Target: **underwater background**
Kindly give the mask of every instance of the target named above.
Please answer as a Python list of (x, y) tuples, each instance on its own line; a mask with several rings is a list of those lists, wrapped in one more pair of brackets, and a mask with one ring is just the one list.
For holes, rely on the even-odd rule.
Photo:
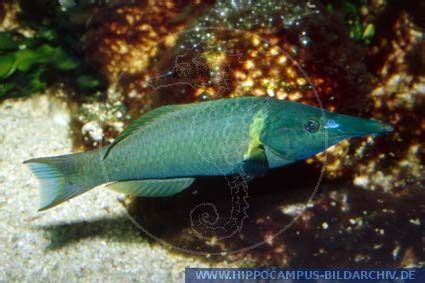
[[(425, 260), (423, 231), (425, 210), (424, 173), (425, 27), (425, 2), (388, 0), (303, 1), (281, 0), (186, 1), (50, 0), (0, 1), (0, 281), (144, 281), (153, 282), (182, 281), (185, 267), (423, 267)], [(30, 158), (83, 151), (107, 145), (135, 118), (157, 106), (201, 101), (247, 95), (276, 97), (322, 107), (328, 110), (388, 122), (394, 126), (394, 132), (385, 136), (360, 138), (342, 142), (316, 157), (280, 169), (249, 184), (243, 224), (237, 233), (224, 237), (213, 232), (201, 238), (193, 228), (190, 211), (200, 203), (214, 203), (219, 213), (219, 222), (228, 222), (234, 203), (225, 178), (208, 178), (198, 181), (188, 190), (172, 198), (160, 199), (130, 198), (99, 188), (49, 211), (38, 212), (38, 183), (22, 162)], [(215, 222), (212, 212), (204, 220)]]

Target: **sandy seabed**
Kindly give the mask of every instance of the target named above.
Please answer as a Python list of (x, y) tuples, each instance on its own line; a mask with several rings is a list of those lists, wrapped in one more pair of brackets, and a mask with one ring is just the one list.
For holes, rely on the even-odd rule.
[(0, 106), (0, 207), (1, 211), (0, 232), (0, 281), (39, 282), (74, 282), (82, 280), (90, 282), (109, 282), (118, 280), (122, 282), (158, 282), (183, 281), (185, 267), (207, 267), (211, 265), (194, 257), (172, 254), (160, 245), (154, 245), (134, 227), (125, 215), (125, 210), (118, 199), (118, 194), (100, 187), (55, 208), (42, 212), (38, 212), (38, 182), (22, 162), (30, 158), (66, 154), (72, 152), (72, 141), (70, 137), (70, 112), (65, 103), (46, 95), (38, 95), (30, 98), (15, 100), (5, 100)]

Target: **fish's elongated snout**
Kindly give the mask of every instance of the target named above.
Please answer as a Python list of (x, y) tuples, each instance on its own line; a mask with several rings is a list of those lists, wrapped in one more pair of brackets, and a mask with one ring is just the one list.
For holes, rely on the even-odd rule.
[(355, 117), (347, 115), (337, 114), (332, 113), (327, 119), (325, 126), (331, 136), (334, 135), (340, 136), (345, 138), (365, 136), (366, 135), (377, 135), (384, 134), (394, 131), (393, 127), (389, 124), (374, 120)]

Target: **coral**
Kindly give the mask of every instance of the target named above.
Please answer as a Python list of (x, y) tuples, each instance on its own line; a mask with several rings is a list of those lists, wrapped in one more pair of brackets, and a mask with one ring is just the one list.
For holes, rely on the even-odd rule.
[[(395, 132), (387, 137), (369, 138), (337, 145), (333, 150), (329, 151), (327, 166), (334, 178), (344, 176), (352, 179), (355, 184), (371, 190), (380, 189), (390, 192), (401, 190), (408, 190), (412, 187), (420, 187), (424, 185), (423, 168), (424, 152), (420, 145), (424, 140), (424, 118), (421, 113), (424, 106), (424, 74), (416, 66), (423, 66), (418, 53), (422, 45), (422, 34), (409, 14), (402, 10), (392, 17), (394, 31), (390, 37), (378, 33), (376, 43), (371, 46), (371, 53), (368, 58), (373, 64), (375, 83), (373, 88), (367, 97), (372, 105), (370, 112), (378, 119), (390, 121), (395, 127)], [(412, 57), (418, 58), (412, 67)], [(386, 31), (388, 22), (384, 22)]]
[[(118, 1), (114, 6), (92, 7), (94, 12), (84, 37), (85, 51), (106, 77), (118, 92), (116, 94), (127, 107), (130, 115), (134, 118), (157, 105), (187, 102), (231, 96), (250, 95), (267, 95), (317, 105), (322, 104), (328, 109), (351, 113), (366, 113), (370, 107), (365, 98), (370, 86), (370, 76), (363, 62), (367, 51), (351, 42), (342, 18), (336, 13), (329, 12), (319, 3), (311, 1), (257, 1), (253, 6), (241, 1), (228, 2), (220, 0), (209, 9), (210, 3), (172, 3), (167, 1), (151, 3), (136, 2), (129, 4)], [(183, 58), (192, 69), (192, 73), (180, 73), (177, 58)], [(206, 72), (198, 71), (199, 63), (193, 63), (198, 59), (204, 62)], [(317, 89), (320, 101), (314, 95), (310, 80)], [(300, 66), (307, 72), (308, 77), (301, 71)], [(109, 21), (100, 21), (107, 16)]]
[[(83, 135), (76, 135), (76, 145), (91, 148), (109, 144), (130, 121), (129, 117), (136, 118), (142, 113), (153, 108), (156, 103), (155, 97), (149, 86), (149, 79), (154, 76), (156, 64), (175, 43), (179, 32), (183, 30), (187, 21), (198, 14), (200, 9), (208, 4), (197, 1), (183, 3), (179, 1), (113, 1), (107, 5), (93, 3), (85, 6), (85, 13), (81, 14), (78, 20), (86, 26), (81, 42), (87, 58), (106, 79), (109, 83), (109, 88), (99, 99), (92, 101), (85, 101), (83, 108), (90, 109), (89, 113), (83, 109), (74, 120), (74, 128), (76, 133), (80, 133), (85, 128)], [(101, 132), (105, 133), (105, 137), (94, 140), (86, 130), (95, 124), (101, 128)], [(118, 115), (109, 115), (109, 119), (102, 119), (104, 109), (110, 113), (121, 113)], [(116, 109), (116, 105), (119, 105), (119, 111), (111, 110)]]
[(107, 103), (98, 101), (82, 103), (78, 111), (73, 120), (73, 125), (74, 131), (81, 134), (76, 135), (74, 139), (74, 146), (82, 149), (95, 148), (111, 143), (118, 134), (123, 131), (125, 123), (129, 122), (131, 117), (126, 113), (128, 112), (127, 108), (120, 100), (116, 99), (115, 100), (110, 98)]
[(139, 102), (149, 94), (148, 79), (152, 74), (157, 61), (165, 55), (167, 50), (175, 44), (178, 33), (182, 31), (186, 22), (190, 20), (191, 15), (195, 16), (202, 5), (196, 1), (183, 4), (178, 1), (158, 1), (154, 2), (134, 1), (130, 4), (126, 1), (118, 1), (113, 5), (102, 7), (94, 6), (96, 13), (90, 20), (87, 31), (83, 39), (85, 51), (93, 62), (112, 84), (119, 83), (123, 88), (122, 98), (129, 100), (127, 104), (136, 104), (131, 108), (141, 108), (144, 103), (150, 105), (149, 98), (142, 104)]

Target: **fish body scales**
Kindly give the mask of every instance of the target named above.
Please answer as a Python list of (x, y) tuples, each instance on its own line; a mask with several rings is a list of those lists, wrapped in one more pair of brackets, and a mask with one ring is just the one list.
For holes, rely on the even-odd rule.
[(108, 156), (103, 162), (110, 180), (149, 179), (155, 179), (193, 176), (224, 175), (238, 172), (250, 139), (249, 130), (256, 112), (264, 108), (264, 99), (246, 98), (235, 100), (223, 100), (205, 103), (186, 105), (163, 115), (150, 124), (142, 127), (113, 148)]

